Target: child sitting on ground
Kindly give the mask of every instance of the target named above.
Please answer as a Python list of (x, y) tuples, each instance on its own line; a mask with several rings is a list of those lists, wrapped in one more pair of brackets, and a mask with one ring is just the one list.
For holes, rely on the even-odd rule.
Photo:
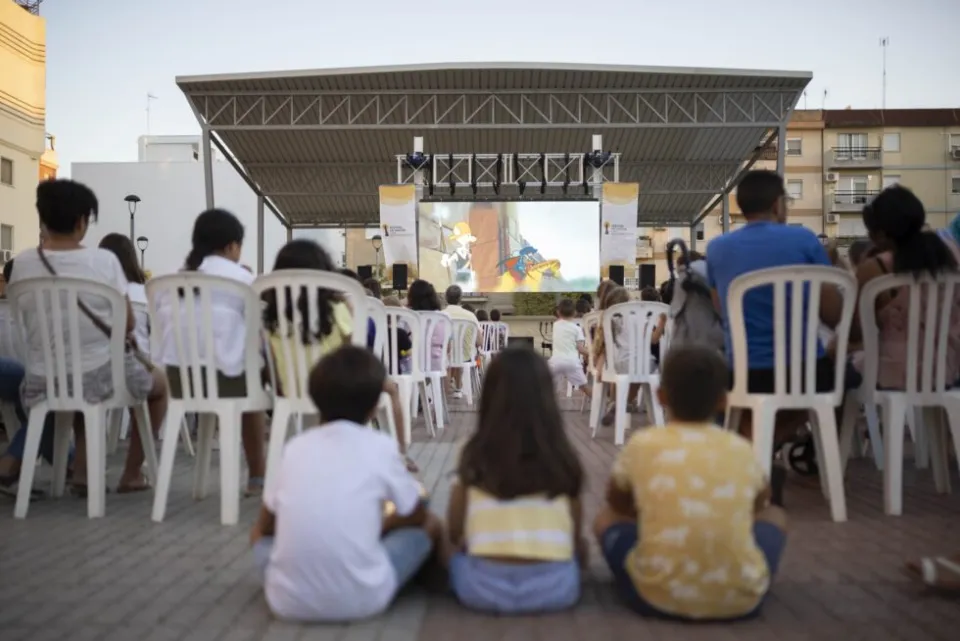
[(553, 323), (553, 345), (552, 354), (548, 364), (556, 383), (561, 383), (565, 380), (589, 397), (591, 392), (582, 364), (581, 358), (588, 355), (585, 336), (581, 326), (574, 322), (576, 311), (575, 302), (570, 299), (562, 299), (557, 306), (557, 312), (558, 320)]
[(454, 551), (449, 567), (452, 587), (461, 603), (472, 609), (501, 614), (522, 614), (562, 610), (576, 604), (580, 594), (580, 565), (586, 562), (587, 548), (581, 534), (582, 514), (581, 503), (584, 475), (579, 459), (566, 434), (548, 368), (542, 358), (530, 349), (508, 348), (491, 360), (482, 391), (477, 429), (463, 448), (448, 507), (449, 540)]
[(692, 346), (672, 348), (665, 358), (658, 396), (669, 420), (666, 428), (640, 430), (631, 437), (615, 464), (607, 492), (607, 502), (595, 521), (595, 532), (621, 597), (641, 615), (684, 620), (731, 620), (757, 615), (775, 574), (785, 543), (786, 512), (768, 503), (772, 492), (748, 440), (712, 425), (713, 416), (725, 409), (729, 373), (724, 359), (713, 349)]
[[(266, 599), (271, 610), (280, 619), (308, 622), (345, 621), (368, 618), (382, 613), (425, 563), (442, 535), (439, 519), (427, 512), (418, 481), (408, 472), (394, 440), (365, 426), (374, 414), (388, 380), (383, 366), (373, 354), (359, 347), (345, 346), (323, 358), (310, 374), (309, 391), (320, 415), (321, 426), (306, 430), (286, 444), (276, 480), (265, 492), (260, 515), (251, 532), (255, 560), (263, 574)], [(384, 504), (389, 501), (394, 506), (393, 515), (384, 520)]]

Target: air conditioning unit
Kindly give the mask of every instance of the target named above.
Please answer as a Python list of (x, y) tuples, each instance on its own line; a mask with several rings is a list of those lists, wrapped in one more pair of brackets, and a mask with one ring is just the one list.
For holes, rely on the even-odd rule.
[(950, 158), (956, 161), (960, 161), (960, 147), (953, 147), (950, 151)]
[(653, 248), (649, 246), (641, 246), (637, 248), (636, 257), (639, 259), (649, 259), (653, 258)]
[(13, 257), (13, 252), (10, 250), (0, 250), (0, 263), (5, 263), (10, 261)]
[(840, 220), (840, 216), (835, 213), (826, 213), (826, 224), (839, 224)]
[(825, 182), (830, 183), (836, 183), (838, 180), (838, 172), (827, 172), (824, 177)]

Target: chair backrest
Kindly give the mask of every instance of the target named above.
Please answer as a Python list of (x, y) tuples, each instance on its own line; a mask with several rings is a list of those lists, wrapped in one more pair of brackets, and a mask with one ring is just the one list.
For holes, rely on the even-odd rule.
[[(124, 357), (127, 315), (126, 297), (110, 286), (91, 280), (59, 276), (17, 281), (7, 286), (7, 295), (10, 306), (11, 322), (18, 331), (20, 343), (25, 347), (28, 371), (42, 371), (46, 380), (47, 398), (51, 410), (74, 409), (84, 402), (83, 375), (85, 371), (83, 346), (99, 341), (108, 344), (113, 381), (125, 381)], [(111, 330), (110, 337), (105, 336), (80, 310), (79, 303), (81, 299), (89, 308), (110, 309), (101, 319)], [(122, 388), (115, 386), (114, 393)]]
[(203, 411), (205, 403), (222, 399), (218, 384), (218, 359), (214, 348), (216, 332), (213, 310), (216, 301), (232, 300), (241, 307), (245, 325), (244, 346), (244, 373), (248, 397), (265, 397), (261, 377), (263, 346), (260, 330), (262, 306), (252, 287), (235, 280), (194, 272), (180, 273), (151, 278), (146, 284), (151, 331), (159, 343), (165, 366), (178, 368), (183, 400), (187, 411)]
[[(876, 310), (876, 299), (881, 293), (899, 290), (897, 296), (908, 296), (908, 316), (906, 326), (906, 348), (905, 392), (913, 397), (913, 401), (938, 403), (937, 397), (957, 382), (950, 366), (956, 366), (956, 336), (951, 336), (951, 329), (957, 326), (956, 315), (960, 314), (960, 273), (940, 274), (935, 280), (927, 275), (916, 278), (910, 274), (885, 275), (872, 280), (863, 286), (860, 296), (859, 314), (862, 327), (865, 359), (863, 388), (869, 392), (877, 390), (881, 349)], [(951, 355), (951, 341), (954, 349)]]
[(663, 303), (646, 301), (633, 301), (614, 305), (602, 312), (602, 328), (604, 340), (604, 371), (627, 375), (634, 379), (641, 379), (654, 373), (651, 352), (653, 333), (661, 315), (669, 313), (669, 306)]
[[(404, 374), (409, 374), (418, 379), (422, 377), (425, 365), (424, 334), (423, 325), (420, 314), (409, 309), (397, 307), (385, 307), (386, 321), (386, 339), (384, 349), (383, 361), (388, 369), (388, 373), (392, 376)], [(409, 333), (411, 342), (410, 356), (410, 372), (404, 372), (401, 366), (401, 357), (397, 348), (398, 342), (397, 332), (402, 329)]]
[(581, 323), (581, 328), (583, 329), (588, 355), (588, 371), (596, 373), (594, 350), (592, 348), (592, 339), (596, 331), (601, 331), (600, 327), (602, 322), (603, 312), (598, 310), (587, 313), (580, 319)]
[(733, 355), (734, 383), (733, 394), (738, 396), (747, 394), (749, 364), (744, 299), (750, 291), (763, 287), (772, 287), (773, 309), (774, 394), (791, 403), (803, 404), (803, 399), (816, 395), (816, 363), (818, 355), (821, 293), (823, 285), (836, 287), (842, 296), (843, 307), (840, 321), (836, 328), (835, 390), (829, 394), (835, 404), (839, 404), (843, 389), (849, 331), (853, 316), (857, 292), (856, 279), (848, 271), (832, 267), (808, 265), (794, 265), (754, 271), (740, 276), (730, 284), (727, 303), (729, 325)]
[(323, 355), (319, 336), (320, 322), (318, 314), (320, 291), (324, 290), (341, 296), (352, 310), (351, 344), (366, 347), (371, 304), (380, 303), (366, 294), (362, 285), (353, 279), (334, 272), (314, 270), (279, 270), (257, 278), (252, 287), (260, 301), (275, 297), (277, 312), (276, 327), (273, 332), (264, 326), (264, 336), (274, 348), (268, 352), (268, 357), (282, 384), (283, 397), (304, 400), (310, 399), (308, 386), (310, 372)]
[(0, 357), (9, 358), (23, 362), (24, 358), (24, 350), (17, 331), (14, 328), (12, 312), (9, 301), (5, 298), (0, 298)]
[(456, 318), (452, 320), (452, 332), (450, 364), (460, 364), (470, 362), (476, 357), (476, 340), (479, 335), (480, 329), (479, 321), (472, 319)]
[(431, 311), (419, 311), (422, 331), (423, 361), (424, 372), (434, 372), (445, 373), (448, 368), (448, 350), (452, 334), (452, 325), (450, 317), (441, 312)]
[[(386, 343), (387, 321), (386, 308), (382, 301), (371, 296), (367, 296), (367, 306), (369, 319), (373, 322), (374, 332), (372, 345), (368, 345), (378, 358), (382, 358), (385, 353)], [(383, 360), (385, 367), (388, 363), (388, 360)]]
[(136, 338), (139, 349), (145, 354), (152, 354), (151, 348), (150, 335), (149, 308), (147, 304), (142, 302), (135, 302), (131, 301), (131, 305), (135, 318), (135, 329), (134, 334)]

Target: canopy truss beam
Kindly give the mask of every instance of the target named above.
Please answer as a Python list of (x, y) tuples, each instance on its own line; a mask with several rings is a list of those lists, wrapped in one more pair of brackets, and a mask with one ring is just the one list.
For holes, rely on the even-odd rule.
[(574, 128), (674, 128), (697, 127), (776, 127), (788, 117), (797, 97), (797, 91), (752, 90), (568, 90), (490, 91), (318, 92), (199, 92), (190, 94), (189, 98), (203, 123), (214, 130), (383, 130), (428, 127), (435, 129)]

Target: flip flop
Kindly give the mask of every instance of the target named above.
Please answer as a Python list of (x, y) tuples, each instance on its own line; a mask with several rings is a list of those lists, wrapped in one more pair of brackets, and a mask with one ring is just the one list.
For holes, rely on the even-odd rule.
[[(952, 593), (960, 592), (960, 563), (947, 557), (924, 557), (918, 562), (908, 562), (905, 566), (904, 570), (911, 578), (918, 579), (927, 587)], [(948, 574), (945, 582), (943, 574)]]

